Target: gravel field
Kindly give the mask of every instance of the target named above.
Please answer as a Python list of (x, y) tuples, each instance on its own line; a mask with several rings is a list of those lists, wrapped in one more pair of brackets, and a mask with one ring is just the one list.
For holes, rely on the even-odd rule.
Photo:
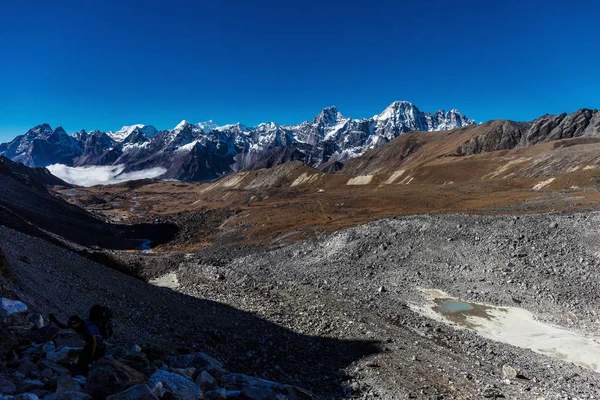
[(491, 305), (518, 307), (531, 311), (537, 319), (582, 335), (598, 335), (599, 273), (600, 261), (597, 248), (599, 213), (563, 215), (499, 216), (450, 215), (403, 217), (377, 221), (304, 242), (274, 248), (210, 248), (201, 252), (164, 255), (122, 255), (139, 260), (140, 275), (155, 278), (174, 272), (179, 286), (174, 290), (148, 284), (93, 263), (57, 247), (4, 228), (0, 229), (0, 243), (12, 268), (18, 270), (21, 289), (44, 311), (61, 311), (63, 316), (89, 307), (88, 302), (103, 301), (118, 311), (121, 335), (167, 346), (196, 346), (224, 361), (231, 369), (308, 388), (324, 398), (447, 399), (505, 398), (516, 399), (590, 399), (599, 397), (600, 376), (592, 370), (528, 350), (483, 338), (478, 334), (426, 316), (414, 310), (432, 303), (420, 289), (439, 289), (458, 299)]

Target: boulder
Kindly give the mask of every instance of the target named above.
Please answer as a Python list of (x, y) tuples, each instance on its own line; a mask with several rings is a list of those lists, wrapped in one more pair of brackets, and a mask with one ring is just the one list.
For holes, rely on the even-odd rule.
[[(228, 393), (226, 389), (222, 388), (221, 388), (206, 392), (205, 398), (209, 400), (227, 399), (228, 397), (227, 393)], [(237, 394), (241, 393), (240, 391), (239, 393), (235, 393)]]
[(92, 367), (85, 386), (85, 391), (95, 399), (103, 399), (110, 395), (121, 392), (126, 389), (135, 385), (146, 382), (146, 377), (141, 373), (128, 366), (121, 363), (113, 359), (107, 358), (103, 358), (96, 362)]
[(60, 395), (56, 395), (56, 396), (55, 400), (92, 400), (93, 398), (89, 395), (83, 392), (77, 391), (66, 391)]
[(54, 342), (57, 348), (68, 347), (78, 349), (82, 349), (85, 345), (85, 341), (81, 337), (81, 336), (71, 329), (65, 329), (60, 331), (55, 338)]
[(12, 394), (16, 392), (16, 386), (13, 380), (8, 377), (8, 376), (1, 374), (0, 375), (0, 393), (3, 394)]
[(159, 398), (168, 393), (173, 400), (196, 400), (200, 398), (201, 394), (201, 389), (191, 381), (178, 374), (165, 371), (159, 370), (150, 377), (148, 384)]
[(47, 368), (52, 370), (55, 373), (59, 375), (67, 375), (71, 374), (71, 371), (67, 368), (47, 359), (43, 359), (38, 362), (39, 367)]
[(36, 394), (30, 393), (21, 393), (21, 394), (11, 397), (11, 400), (39, 400), (39, 399)]
[(505, 378), (512, 379), (516, 378), (518, 374), (517, 370), (511, 366), (507, 364), (504, 364), (502, 368), (503, 374)]
[(266, 380), (239, 373), (230, 373), (222, 376), (221, 379), (221, 385), (226, 388), (232, 390), (238, 389), (240, 390), (246, 387), (250, 387), (251, 386), (275, 390), (279, 391), (283, 389), (287, 386), (282, 384)]
[(73, 391), (78, 391), (78, 392), (82, 391), (82, 386), (78, 383), (73, 380), (70, 376), (63, 376), (57, 381), (56, 395), (59, 396), (66, 392)]
[(146, 384), (139, 384), (134, 386), (133, 386), (126, 390), (116, 394), (108, 396), (106, 400), (158, 400), (158, 398)]
[[(274, 382), (254, 377), (239, 373), (230, 373), (221, 376), (221, 385), (228, 390), (241, 390), (242, 394), (241, 398), (258, 399), (263, 398), (259, 396), (267, 396), (271, 395), (276, 398), (276, 394), (283, 394), (290, 400), (306, 400), (315, 399), (313, 394), (299, 387)], [(265, 389), (261, 391), (256, 390), (243, 394), (246, 388)], [(244, 396), (250, 396), (250, 394), (256, 397), (242, 397)]]
[(52, 352), (56, 350), (56, 346), (55, 346), (54, 342), (51, 341), (46, 343), (42, 346), (42, 352), (45, 353)]
[(54, 362), (59, 363), (65, 364), (70, 362), (77, 358), (81, 350), (76, 348), (67, 347), (63, 347), (46, 354), (47, 359)]
[(20, 381), (17, 386), (18, 390), (17, 391), (22, 393), (27, 392), (34, 391), (32, 390), (40, 389), (44, 387), (44, 383), (37, 379), (25, 379), (21, 381)]
[(199, 352), (199, 353), (174, 356), (168, 358), (169, 364), (171, 368), (188, 368), (192, 367), (199, 371), (218, 372), (222, 373), (226, 372), (221, 362), (212, 357), (211, 357), (204, 353)]
[(37, 371), (38, 370), (38, 366), (34, 363), (30, 361), (26, 361), (24, 362), (23, 362), (18, 366), (17, 371), (24, 375), (25, 376), (29, 376), (33, 371)]
[(34, 325), (36, 329), (40, 329), (44, 327), (45, 325), (44, 319), (42, 315), (38, 313), (32, 313), (28, 315), (29, 322), (30, 321)]
[(0, 298), (0, 317), (4, 318), (12, 314), (26, 312), (28, 307), (22, 302), (16, 300), (12, 300), (5, 298)]
[(216, 388), (217, 386), (216, 379), (206, 371), (202, 371), (198, 376), (195, 381), (196, 385), (197, 385), (204, 390), (211, 390)]

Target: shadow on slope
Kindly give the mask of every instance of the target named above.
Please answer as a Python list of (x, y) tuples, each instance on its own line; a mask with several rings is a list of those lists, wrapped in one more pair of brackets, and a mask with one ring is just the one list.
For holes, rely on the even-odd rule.
[(174, 350), (181, 347), (196, 348), (220, 359), (230, 370), (303, 387), (322, 397), (342, 398), (341, 382), (344, 378), (340, 372), (353, 362), (377, 351), (377, 342), (361, 340), (349, 340), (303, 335), (264, 319), (254, 314), (220, 303), (189, 296), (164, 288), (154, 286), (90, 261), (38, 238), (34, 238), (0, 226), (0, 248), (4, 251), (15, 285), (27, 301), (34, 305), (42, 313), (56, 312), (63, 319), (72, 314), (85, 315), (92, 304), (103, 303), (115, 311), (117, 339), (136, 342), (143, 346)]
[[(61, 181), (49, 174), (44, 174), (42, 169), (32, 169), (3, 158), (0, 162), (0, 224), (29, 234), (48, 239), (54, 234), (79, 244), (87, 246), (97, 246), (108, 249), (139, 249), (145, 241), (155, 245), (164, 243), (172, 239), (178, 231), (177, 226), (170, 224), (153, 224), (121, 225), (109, 224), (97, 218), (88, 212), (57, 197), (51, 195), (46, 188), (45, 184), (56, 184)], [(19, 172), (14, 172), (17, 166)]]

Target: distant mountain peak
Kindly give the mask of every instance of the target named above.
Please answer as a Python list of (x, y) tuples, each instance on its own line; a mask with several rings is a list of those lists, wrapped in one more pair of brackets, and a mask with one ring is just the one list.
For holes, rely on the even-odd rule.
[(332, 126), (336, 125), (340, 122), (345, 119), (339, 110), (334, 106), (330, 106), (325, 108), (317, 115), (313, 121), (314, 124), (322, 125), (327, 126)]

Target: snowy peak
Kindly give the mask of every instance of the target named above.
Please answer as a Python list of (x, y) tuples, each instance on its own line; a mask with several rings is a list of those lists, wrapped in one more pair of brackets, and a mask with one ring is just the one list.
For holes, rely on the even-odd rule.
[(204, 133), (208, 133), (218, 128), (218, 125), (213, 122), (215, 121), (211, 120), (207, 120), (209, 121), (201, 122), (200, 122), (196, 124)]
[(126, 138), (132, 134), (136, 130), (140, 130), (146, 137), (151, 138), (155, 136), (158, 132), (154, 126), (150, 125), (138, 124), (128, 126), (124, 126), (118, 131), (114, 132), (112, 131), (107, 133), (107, 135), (117, 142), (122, 142)]
[(313, 125), (314, 124), (321, 126), (334, 126), (345, 120), (343, 116), (339, 110), (335, 106), (331, 106), (325, 108), (317, 115), (313, 121)]
[(402, 120), (414, 120), (416, 114), (420, 112), (416, 106), (411, 103), (407, 101), (395, 101), (388, 106), (383, 112), (375, 116), (373, 119), (377, 121), (384, 120), (389, 120), (391, 119), (395, 121)]

